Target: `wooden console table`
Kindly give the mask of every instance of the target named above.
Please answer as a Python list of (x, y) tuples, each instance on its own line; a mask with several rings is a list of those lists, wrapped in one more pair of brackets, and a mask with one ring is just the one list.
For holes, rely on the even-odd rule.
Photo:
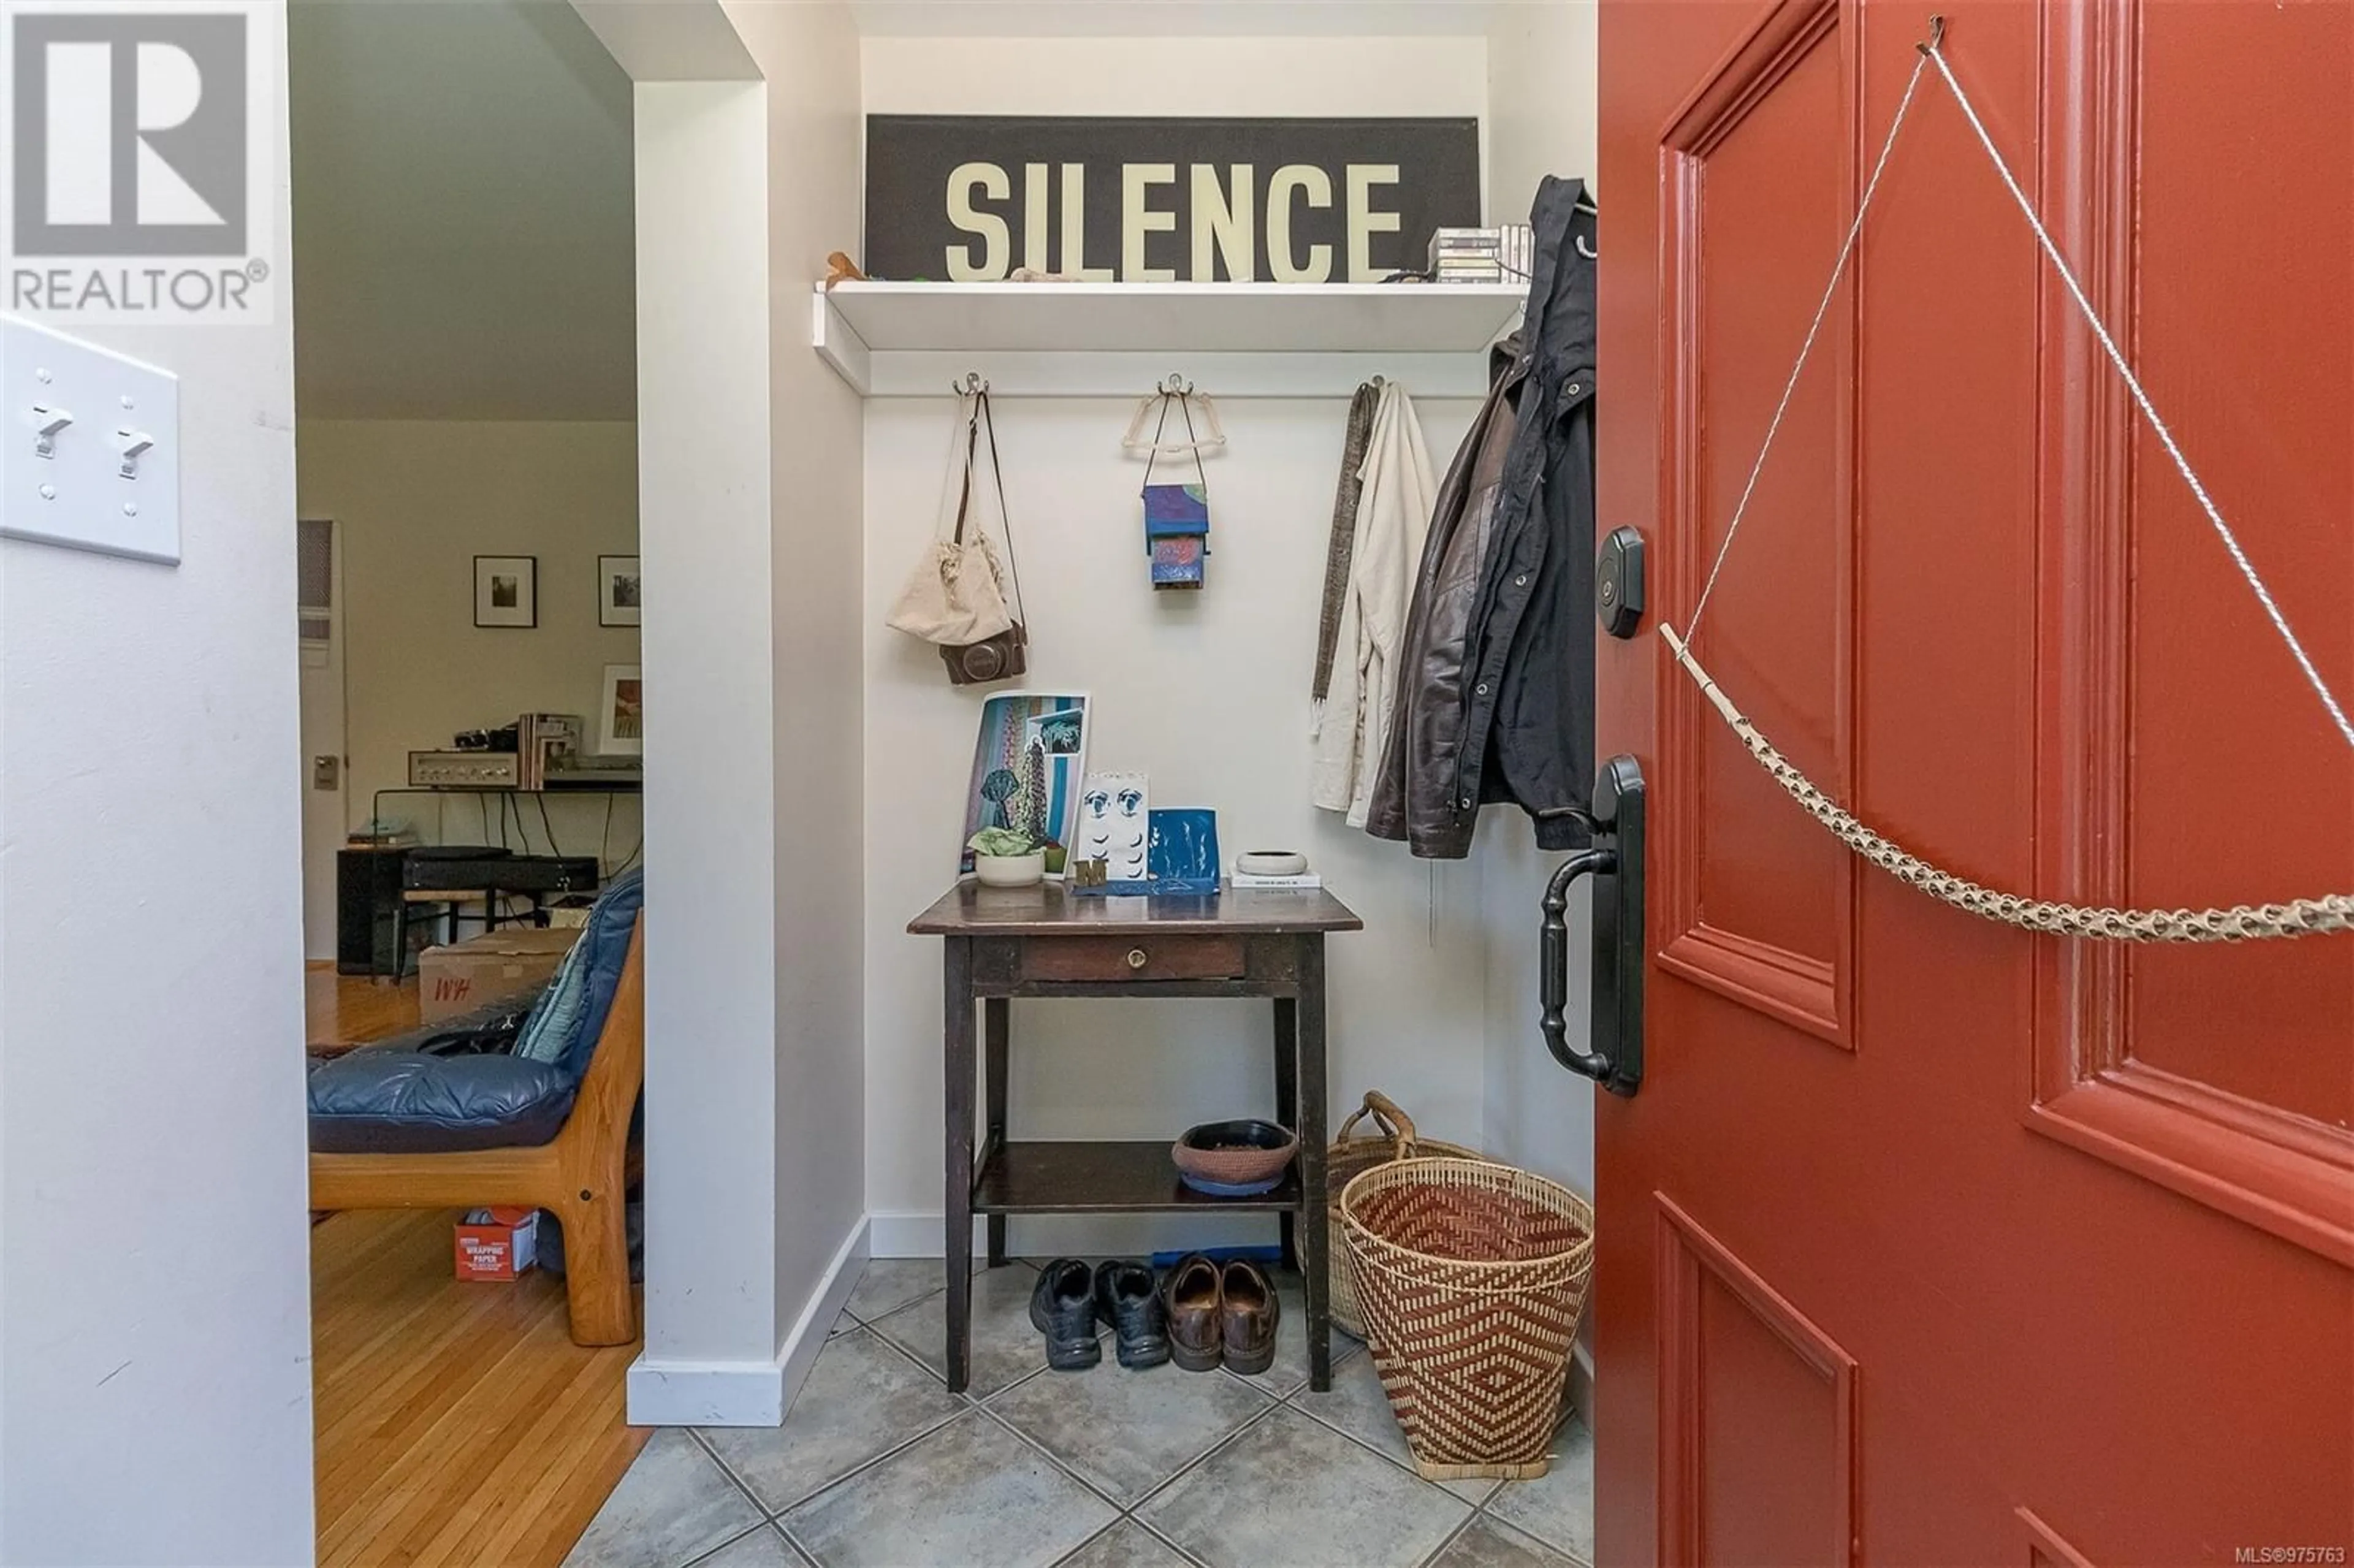
[[(949, 1388), (961, 1393), (968, 1382), (973, 1213), (986, 1214), (990, 1266), (1004, 1263), (1007, 1214), (1120, 1212), (1278, 1212), (1285, 1254), (1303, 1273), (1312, 1389), (1331, 1387), (1324, 934), (1362, 929), (1363, 920), (1327, 892), (1251, 890), (1206, 898), (1070, 897), (1060, 885), (994, 890), (965, 881), (907, 927), (911, 934), (943, 937), (946, 1102), (947, 1370)], [(1010, 1141), (1006, 1129), (1011, 998), (1272, 998), (1278, 1120), (1299, 1132), (1299, 1155), (1282, 1184), (1260, 1197), (1218, 1200), (1182, 1187), (1168, 1155), (1180, 1127), (1156, 1141)], [(983, 1001), (986, 1054), (977, 1055), (975, 1001)], [(975, 1160), (977, 1075), (985, 1137)]]

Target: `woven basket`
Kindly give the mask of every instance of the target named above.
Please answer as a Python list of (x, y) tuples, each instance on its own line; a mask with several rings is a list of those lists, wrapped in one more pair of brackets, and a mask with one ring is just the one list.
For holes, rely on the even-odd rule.
[(1529, 1478), (1545, 1474), (1565, 1391), (1568, 1364), (1591, 1272), (1594, 1215), (1587, 1202), (1555, 1183), (1507, 1166), (1462, 1159), (1416, 1159), (1379, 1166), (1352, 1180), (1342, 1192), (1345, 1239), (1375, 1366), (1422, 1476), (1434, 1480), (1482, 1477)]
[[(1420, 1139), (1411, 1118), (1378, 1089), (1367, 1091), (1362, 1107), (1342, 1122), (1326, 1154), (1330, 1235), (1337, 1239), (1344, 1230), (1341, 1195), (1349, 1181), (1367, 1170), (1420, 1155), (1482, 1160), (1478, 1150), (1443, 1141)], [(1336, 1245), (1331, 1270), (1330, 1306), (1332, 1321), (1346, 1333), (1362, 1340), (1365, 1336), (1348, 1252)], [(1377, 1130), (1363, 1136), (1351, 1136), (1359, 1123), (1370, 1116)]]

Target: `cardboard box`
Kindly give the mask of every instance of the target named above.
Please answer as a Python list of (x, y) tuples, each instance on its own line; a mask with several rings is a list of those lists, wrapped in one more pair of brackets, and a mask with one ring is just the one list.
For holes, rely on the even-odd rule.
[(535, 1266), (537, 1210), (516, 1207), (498, 1207), (469, 1211), (455, 1228), (455, 1273), (460, 1281), (513, 1281)]
[(427, 948), (419, 958), (420, 1022), (430, 1023), (470, 1012), (501, 999), (534, 991), (546, 984), (581, 933), (580, 928), (512, 927), (456, 943)]

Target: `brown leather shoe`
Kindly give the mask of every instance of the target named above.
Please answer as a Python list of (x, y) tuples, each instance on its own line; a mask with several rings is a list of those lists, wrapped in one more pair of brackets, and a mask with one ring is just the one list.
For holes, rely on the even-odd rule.
[(1246, 1376), (1267, 1372), (1274, 1358), (1281, 1303), (1273, 1285), (1257, 1264), (1243, 1258), (1227, 1262), (1220, 1277), (1219, 1290), (1224, 1363), (1228, 1370)]
[(1214, 1370), (1222, 1363), (1225, 1341), (1222, 1325), (1220, 1276), (1216, 1264), (1198, 1252), (1181, 1260), (1165, 1277), (1161, 1285), (1172, 1358), (1183, 1370), (1195, 1372)]

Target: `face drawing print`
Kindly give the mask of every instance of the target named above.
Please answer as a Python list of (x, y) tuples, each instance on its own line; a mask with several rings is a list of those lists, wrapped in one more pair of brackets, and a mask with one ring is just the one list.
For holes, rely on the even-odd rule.
[(1141, 881), (1146, 878), (1149, 816), (1146, 776), (1133, 773), (1100, 773), (1088, 775), (1082, 793), (1077, 859), (1107, 862), (1107, 879), (1113, 881)]

